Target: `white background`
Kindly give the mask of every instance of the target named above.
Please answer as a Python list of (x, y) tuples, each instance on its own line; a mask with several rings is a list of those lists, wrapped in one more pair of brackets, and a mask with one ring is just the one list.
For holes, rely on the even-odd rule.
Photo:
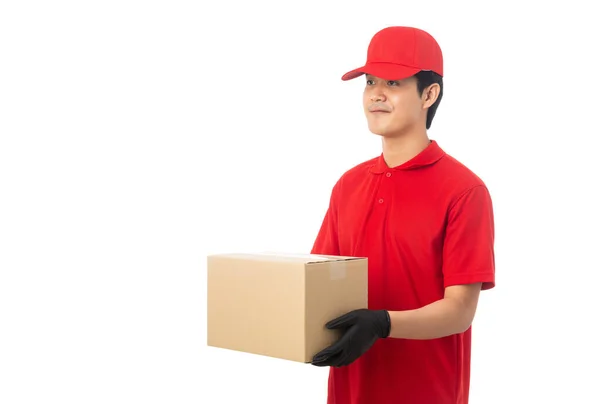
[(471, 404), (565, 402), (598, 403), (598, 288), (599, 213), (597, 147), (598, 63), (596, 17), (584, 1), (562, 2), (400, 2), (309, 2), (123, 1), (2, 1), (0, 14), (0, 403), (325, 403), (327, 369), (205, 347), (205, 256), (216, 252), (268, 250), (306, 253), (313, 243), (335, 181), (347, 169), (380, 153), (380, 139), (368, 132), (361, 108), (363, 81), (341, 82), (341, 74), (363, 64), (371, 35), (387, 25), (414, 25), (434, 34), (445, 54), (445, 94), (429, 135), (484, 179), (494, 199), (497, 234), (497, 288), (483, 294), (474, 327)]

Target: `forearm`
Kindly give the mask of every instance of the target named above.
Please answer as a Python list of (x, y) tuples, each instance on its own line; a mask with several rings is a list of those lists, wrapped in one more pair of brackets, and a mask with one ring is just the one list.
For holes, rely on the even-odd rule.
[(421, 340), (439, 338), (463, 332), (468, 329), (473, 319), (474, 312), (460, 300), (451, 298), (445, 298), (418, 309), (403, 311), (389, 311), (391, 323), (391, 327), (390, 338), (414, 339)]

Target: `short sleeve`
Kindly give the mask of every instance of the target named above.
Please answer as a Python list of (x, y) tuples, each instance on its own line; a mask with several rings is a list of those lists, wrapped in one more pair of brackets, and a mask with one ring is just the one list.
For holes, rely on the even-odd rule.
[(322, 222), (311, 252), (312, 254), (331, 255), (340, 255), (338, 233), (338, 206), (340, 182), (339, 180), (333, 188), (330, 197), (329, 205)]
[(456, 200), (449, 210), (443, 250), (443, 265), (444, 287), (462, 284), (483, 283), (482, 290), (492, 289), (495, 285), (494, 221), (492, 201), (486, 185), (478, 185), (467, 191)]

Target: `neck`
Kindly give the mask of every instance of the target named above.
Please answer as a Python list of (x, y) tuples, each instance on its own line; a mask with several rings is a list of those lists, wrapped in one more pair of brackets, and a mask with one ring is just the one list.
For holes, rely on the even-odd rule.
[(426, 133), (412, 136), (388, 137), (383, 137), (382, 142), (383, 156), (387, 165), (392, 168), (403, 164), (413, 158), (425, 149), (430, 144), (430, 140)]

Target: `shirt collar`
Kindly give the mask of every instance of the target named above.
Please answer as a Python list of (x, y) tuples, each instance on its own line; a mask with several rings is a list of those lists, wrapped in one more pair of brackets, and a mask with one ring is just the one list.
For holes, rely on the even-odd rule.
[(435, 140), (431, 140), (428, 146), (422, 151), (411, 159), (400, 165), (395, 167), (389, 167), (385, 161), (383, 153), (377, 158), (371, 169), (371, 173), (380, 174), (389, 171), (409, 170), (423, 167), (431, 165), (435, 163), (439, 160), (446, 154)]

